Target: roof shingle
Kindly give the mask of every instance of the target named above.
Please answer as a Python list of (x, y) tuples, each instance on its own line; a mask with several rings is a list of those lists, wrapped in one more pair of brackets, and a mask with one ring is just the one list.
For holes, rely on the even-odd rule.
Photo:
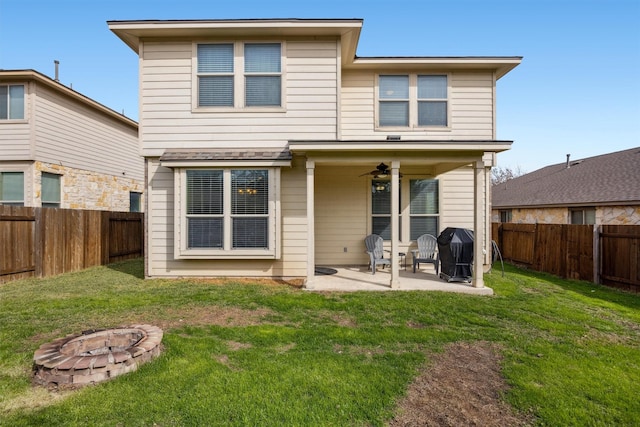
[(567, 166), (566, 162), (548, 166), (497, 185), (492, 188), (492, 204), (494, 208), (508, 208), (517, 207), (585, 205), (622, 204), (640, 204), (640, 147), (573, 161)]

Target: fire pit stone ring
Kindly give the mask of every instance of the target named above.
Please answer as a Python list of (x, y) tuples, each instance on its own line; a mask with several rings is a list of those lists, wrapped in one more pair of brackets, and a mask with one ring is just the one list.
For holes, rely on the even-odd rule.
[(45, 386), (54, 387), (66, 386), (75, 387), (105, 381), (122, 374), (136, 370), (138, 366), (158, 356), (161, 349), (160, 345), (163, 335), (162, 330), (156, 326), (148, 325), (133, 326), (99, 330), (91, 330), (57, 339), (52, 342), (44, 344), (34, 353), (34, 383)]

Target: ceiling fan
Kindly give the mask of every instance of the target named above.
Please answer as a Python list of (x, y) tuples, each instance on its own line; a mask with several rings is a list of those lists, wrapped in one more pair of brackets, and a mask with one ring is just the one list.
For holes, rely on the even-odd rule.
[[(367, 175), (371, 175), (375, 178), (388, 177), (390, 177), (391, 173), (388, 166), (384, 163), (380, 163), (380, 164), (376, 166), (376, 169), (366, 173), (359, 175), (361, 177)], [(400, 174), (400, 177), (402, 177), (402, 174)]]
[(376, 178), (377, 178), (381, 176), (388, 176), (390, 175), (389, 166), (383, 163), (380, 163), (376, 168), (376, 169), (366, 173), (359, 175), (362, 176), (368, 175), (372, 175)]

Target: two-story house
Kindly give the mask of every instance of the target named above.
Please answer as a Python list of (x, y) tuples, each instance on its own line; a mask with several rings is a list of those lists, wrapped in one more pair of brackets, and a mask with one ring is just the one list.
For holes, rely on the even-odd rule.
[(141, 211), (144, 185), (144, 162), (139, 153), (137, 122), (91, 99), (53, 79), (33, 70), (0, 70), (0, 204), (35, 207), (53, 207), (79, 209), (122, 211)]
[[(475, 259), (489, 262), (490, 172), (498, 152), (509, 149), (512, 142), (496, 140), (496, 81), (519, 64), (521, 57), (356, 57), (356, 50), (362, 24), (360, 19), (252, 19), (248, 20), (109, 21), (109, 28), (140, 56), (140, 142), (146, 165), (147, 219), (146, 277), (213, 276), (304, 278), (311, 289), (316, 265), (367, 265), (363, 239), (372, 232), (384, 237), (392, 258), (391, 287), (399, 285), (399, 253), (408, 250), (422, 232), (437, 235), (446, 227), (463, 227), (475, 230)], [(483, 287), (483, 268), (474, 268), (473, 286)]]

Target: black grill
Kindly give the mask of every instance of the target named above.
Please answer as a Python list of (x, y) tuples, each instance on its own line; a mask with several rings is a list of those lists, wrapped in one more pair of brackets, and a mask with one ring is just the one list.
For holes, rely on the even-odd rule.
[(473, 252), (474, 236), (473, 231), (467, 229), (448, 227), (440, 234), (437, 239), (440, 261), (440, 278), (452, 282), (470, 282), (472, 275)]

